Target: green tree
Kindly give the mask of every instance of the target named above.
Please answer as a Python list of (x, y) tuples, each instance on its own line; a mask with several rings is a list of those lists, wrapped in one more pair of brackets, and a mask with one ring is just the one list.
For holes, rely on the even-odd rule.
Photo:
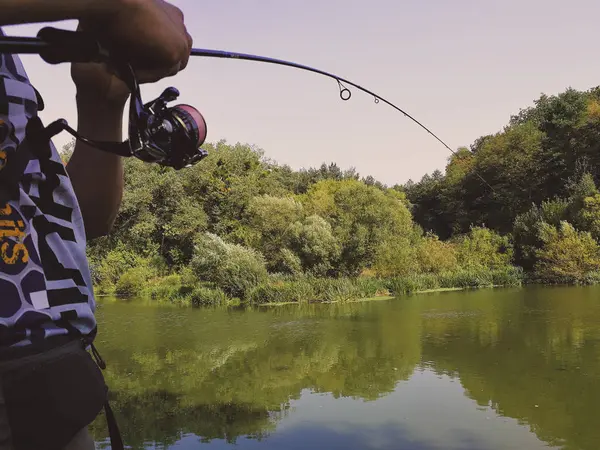
[(535, 273), (538, 279), (547, 283), (581, 283), (591, 274), (600, 270), (600, 248), (589, 232), (577, 231), (572, 225), (565, 221), (561, 221), (559, 228), (543, 223), (540, 229), (540, 236), (544, 244), (542, 248), (536, 252), (537, 260), (535, 267)]
[(418, 244), (416, 248), (416, 260), (418, 264), (419, 272), (428, 273), (434, 273), (449, 272), (458, 269), (458, 253), (455, 245), (451, 243), (442, 241), (435, 234), (427, 234)]
[(267, 279), (267, 272), (263, 256), (256, 251), (237, 244), (228, 243), (212, 233), (203, 233), (196, 238), (191, 266), (198, 279), (213, 283), (231, 297), (244, 299), (249, 291), (254, 287)]
[(582, 210), (580, 211), (579, 222), (583, 229), (589, 231), (596, 241), (600, 241), (600, 193), (597, 193), (592, 196), (586, 197), (583, 200)]
[(334, 265), (339, 274), (356, 275), (364, 268), (373, 265), (377, 247), (392, 237), (410, 236), (413, 231), (412, 217), (406, 205), (403, 194), (391, 189), (383, 191), (372, 186), (368, 186), (357, 180), (345, 180), (341, 181), (328, 180), (319, 182), (312, 186), (302, 200), (308, 213), (321, 216), (331, 224), (333, 232), (341, 247), (341, 253)]
[(338, 260), (340, 253), (340, 246), (336, 238), (333, 234), (331, 225), (324, 219), (317, 215), (312, 215), (301, 221), (297, 221), (290, 225), (285, 234), (284, 239), (287, 248), (291, 250), (300, 260), (303, 271), (318, 276), (324, 276), (334, 269), (333, 264)]
[(270, 269), (277, 270), (280, 264), (281, 249), (285, 245), (284, 237), (289, 227), (296, 222), (303, 219), (305, 214), (302, 203), (291, 197), (275, 197), (268, 195), (262, 195), (251, 199), (245, 212), (246, 222), (252, 236), (247, 239), (246, 243), (261, 252), (266, 258)]
[(479, 269), (483, 268), (492, 270), (508, 266), (512, 262), (513, 249), (512, 244), (507, 236), (502, 236), (490, 229), (479, 227), (472, 227), (468, 235), (462, 236), (456, 239), (457, 245), (457, 255), (458, 263), (463, 267), (468, 268)]

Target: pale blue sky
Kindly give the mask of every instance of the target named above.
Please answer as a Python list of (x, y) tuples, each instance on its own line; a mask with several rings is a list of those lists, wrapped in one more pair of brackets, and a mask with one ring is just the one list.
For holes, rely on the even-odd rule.
[[(251, 53), (290, 60), (330, 71), (368, 88), (408, 111), (454, 148), (472, 143), (479, 136), (501, 130), (513, 113), (530, 104), (542, 92), (554, 94), (569, 86), (585, 90), (600, 83), (600, 31), (596, 22), (600, 12), (600, 2), (593, 0), (505, 0), (501, 1), (437, 0), (306, 0), (300, 1), (264, 0), (202, 2), (197, 0), (174, 1), (184, 12), (194, 46)], [(208, 140), (250, 143), (262, 148), (268, 157), (296, 168), (314, 166), (333, 160), (345, 169), (353, 165), (363, 175), (371, 174), (388, 185), (419, 179), (425, 173), (444, 167), (450, 152), (417, 125), (383, 103), (375, 104), (371, 97), (354, 89), (351, 101), (340, 101), (335, 80), (285, 67), (243, 61), (194, 58), (184, 73), (152, 86), (145, 86), (142, 92), (147, 101), (168, 85), (174, 85), (182, 91), (181, 101), (195, 105), (204, 113), (208, 124)], [(32, 80), (45, 97), (47, 108), (42, 117), (46, 121), (65, 116), (73, 126), (76, 122), (74, 92), (68, 65), (48, 66), (35, 56), (22, 57)], [(41, 25), (4, 28), (7, 34), (34, 35)], [(54, 141), (59, 146), (70, 138), (65, 132)], [(73, 21), (56, 24), (74, 30)]]

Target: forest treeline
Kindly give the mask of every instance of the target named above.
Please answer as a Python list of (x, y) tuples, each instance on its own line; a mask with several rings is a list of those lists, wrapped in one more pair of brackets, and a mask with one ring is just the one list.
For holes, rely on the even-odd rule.
[[(499, 134), (479, 137), (470, 148), (460, 148), (449, 161), (443, 174), (439, 170), (418, 181), (389, 187), (369, 176), (363, 177), (353, 169), (342, 170), (336, 163), (298, 171), (274, 162), (253, 146), (220, 142), (205, 146), (210, 156), (191, 168), (175, 171), (128, 158), (125, 162), (125, 196), (112, 233), (89, 243), (88, 253), (97, 292), (129, 296), (147, 295), (152, 298), (196, 304), (226, 304), (232, 302), (337, 301), (430, 289), (520, 284), (523, 280), (548, 283), (590, 283), (600, 279), (600, 193), (597, 189), (600, 135), (600, 89), (583, 92), (570, 89), (556, 96), (541, 96), (532, 107), (520, 111)], [(481, 182), (480, 174), (492, 188)]]
[[(427, 175), (417, 183), (410, 181), (401, 188), (413, 206), (413, 214), (417, 224), (445, 240), (465, 233), (474, 226), (486, 227), (509, 239), (514, 252), (512, 263), (523, 268), (533, 281), (548, 283), (582, 283), (595, 281), (600, 265), (598, 242), (600, 238), (600, 194), (598, 190), (600, 157), (600, 87), (585, 91), (571, 89), (554, 96), (542, 95), (529, 107), (512, 116), (503, 130), (495, 134), (480, 137), (468, 148), (461, 148), (449, 161), (443, 175), (439, 170)], [(479, 175), (490, 185), (486, 187)]]

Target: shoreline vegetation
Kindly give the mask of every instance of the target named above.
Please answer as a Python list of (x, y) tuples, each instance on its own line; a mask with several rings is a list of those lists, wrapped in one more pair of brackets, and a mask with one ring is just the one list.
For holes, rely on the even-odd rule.
[[(125, 297), (145, 297), (155, 301), (195, 306), (350, 301), (439, 290), (544, 284), (594, 284), (600, 282), (600, 87), (586, 91), (568, 90), (556, 96), (543, 95), (531, 106), (514, 115), (500, 133), (479, 137), (469, 148), (463, 147), (448, 159), (444, 174), (438, 170), (416, 182), (387, 187), (370, 176), (362, 177), (354, 169), (342, 170), (335, 163), (298, 171), (265, 158), (261, 150), (249, 145), (229, 145), (223, 141), (205, 146), (210, 156), (191, 168), (176, 171), (126, 158), (124, 199), (111, 234), (90, 242), (88, 252), (96, 293)], [(68, 161), (71, 145), (62, 152)], [(494, 188), (485, 187), (478, 173)]]
[(257, 306), (277, 306), (304, 303), (335, 303), (380, 300), (408, 295), (471, 289), (522, 286), (522, 272), (509, 269), (492, 272), (478, 272), (447, 274), (439, 276), (417, 276), (401, 278), (378, 279), (362, 277), (358, 278), (318, 279), (307, 277), (284, 277), (276, 275), (259, 285), (253, 287), (243, 299), (230, 297), (221, 288), (210, 283), (186, 284), (179, 275), (150, 280), (141, 288), (141, 280), (125, 277), (110, 294), (118, 298), (142, 298), (160, 303), (170, 303), (188, 306), (238, 306), (242, 304)]

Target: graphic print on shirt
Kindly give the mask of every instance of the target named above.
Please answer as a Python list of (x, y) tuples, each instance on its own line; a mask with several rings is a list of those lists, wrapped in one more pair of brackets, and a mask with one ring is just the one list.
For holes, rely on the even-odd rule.
[(24, 218), (9, 204), (5, 204), (4, 208), (0, 208), (0, 272), (11, 274), (16, 274), (22, 271), (28, 263), (29, 258), (28, 251), (24, 243), (24, 239), (26, 236)]
[[(0, 205), (0, 346), (24, 344), (56, 334), (94, 334), (95, 329), (93, 289), (85, 249), (85, 236), (81, 214), (64, 165), (54, 146), (50, 142), (49, 157), (33, 157), (28, 163), (20, 183), (19, 199)], [(29, 146), (24, 132), (30, 119), (37, 116), (37, 97), (18, 58), (11, 55), (0, 55), (0, 179), (6, 162)]]

